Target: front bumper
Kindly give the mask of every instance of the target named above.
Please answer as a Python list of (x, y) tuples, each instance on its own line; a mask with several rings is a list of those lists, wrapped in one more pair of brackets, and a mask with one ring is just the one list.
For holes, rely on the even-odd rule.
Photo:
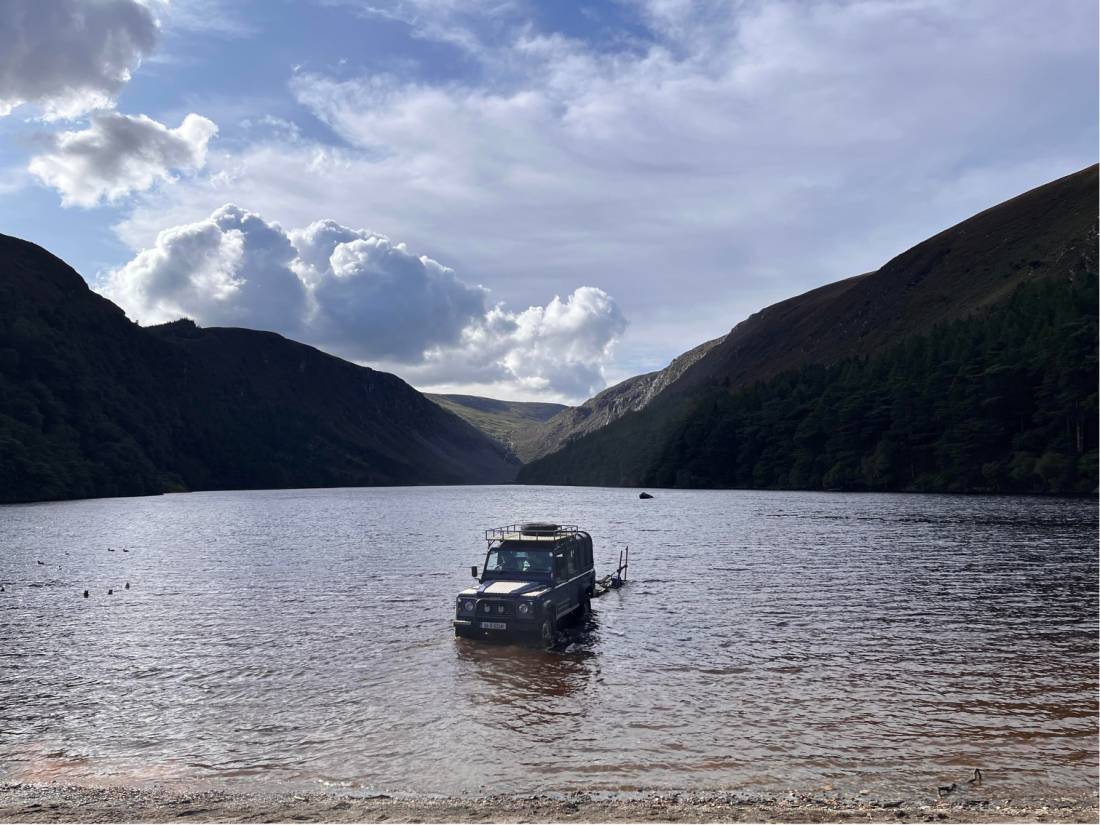
[[(476, 619), (454, 619), (453, 624), (456, 635), (469, 638), (507, 639), (512, 638), (530, 638), (539, 636), (539, 624), (535, 621), (522, 621), (512, 617), (502, 622), (487, 622)], [(493, 627), (483, 627), (487, 624), (504, 624), (505, 628)]]

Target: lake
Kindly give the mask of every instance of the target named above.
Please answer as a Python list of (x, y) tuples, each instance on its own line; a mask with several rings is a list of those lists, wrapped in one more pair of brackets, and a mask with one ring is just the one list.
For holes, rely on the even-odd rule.
[[(1092, 794), (1097, 788), (1097, 511), (1095, 501), (1062, 499), (660, 490), (647, 502), (629, 490), (506, 486), (218, 492), (0, 507), (0, 779), (425, 794), (590, 790), (715, 789), (768, 793), (796, 790), (935, 798), (935, 786), (985, 772), (984, 798)], [(554, 651), (455, 640), (450, 624), (456, 592), (470, 584), (469, 567), (484, 560), (484, 528), (533, 519), (578, 523), (594, 536), (598, 574), (610, 573), (623, 546), (632, 549), (629, 586), (595, 600), (592, 620)]]

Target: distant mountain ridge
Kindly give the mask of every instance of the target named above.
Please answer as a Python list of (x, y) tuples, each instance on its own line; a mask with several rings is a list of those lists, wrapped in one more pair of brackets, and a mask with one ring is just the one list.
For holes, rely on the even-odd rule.
[(142, 329), (61, 261), (33, 244), (0, 234), (0, 502), (230, 488), (510, 482), (562, 484), (1014, 492), (1078, 492), (1096, 488), (1096, 378), (1097, 166), (1092, 166), (995, 206), (922, 242), (872, 272), (829, 284), (756, 312), (725, 335), (688, 350), (661, 370), (630, 378), (571, 408), (455, 395), (423, 396), (395, 376), (360, 367), (272, 333), (240, 329), (203, 329), (186, 320)]
[[(519, 479), (531, 483), (614, 485), (832, 487), (842, 489), (926, 489), (1056, 491), (1095, 486), (1095, 418), (1084, 424), (1096, 406), (1095, 375), (1089, 380), (1086, 365), (1095, 363), (1095, 300), (1097, 228), (1097, 166), (1092, 166), (992, 207), (902, 253), (876, 271), (832, 283), (764, 309), (741, 323), (637, 408), (583, 434), (521, 469)], [(1013, 392), (1017, 421), (986, 420), (999, 439), (973, 447), (975, 467), (956, 460), (955, 446), (967, 442), (965, 415), (959, 410), (926, 420), (927, 433), (906, 435), (904, 449), (896, 444), (905, 416), (869, 407), (854, 418), (839, 415), (840, 391), (862, 395), (860, 384), (845, 384), (837, 374), (814, 372), (816, 364), (856, 375), (865, 359), (878, 359), (895, 371), (891, 391), (877, 402), (896, 406), (946, 379), (927, 364), (910, 364), (904, 359), (937, 348), (936, 334), (957, 342), (956, 351), (942, 355), (961, 371), (955, 383), (941, 384), (945, 394), (954, 386), (979, 395)], [(814, 448), (802, 444), (796, 461), (791, 444), (767, 443), (769, 419), (751, 404), (775, 404), (775, 424), (799, 408), (815, 422), (807, 431), (833, 463), (824, 469), (813, 462)], [(966, 371), (966, 357), (1002, 374), (1013, 374), (1026, 403), (1010, 388), (985, 387)], [(882, 471), (918, 443), (938, 453), (928, 467), (914, 457), (909, 474)], [(1031, 364), (1002, 363), (969, 335), (983, 337)], [(840, 445), (828, 422), (864, 433)], [(1061, 345), (1054, 320), (1076, 330), (1069, 349)], [(1069, 395), (1048, 389), (1046, 374), (1075, 388)], [(927, 340), (907, 354), (898, 349), (904, 341)], [(1060, 431), (1045, 419), (1060, 415), (1066, 419)], [(1045, 350), (1022, 345), (1040, 341)], [(793, 385), (806, 397), (796, 401)]]
[(173, 490), (411, 484), (496, 483), (513, 479), (517, 463), (502, 448), (466, 422), (429, 401), (396, 376), (352, 364), (272, 333), (240, 329), (201, 329), (188, 320), (143, 329), (127, 319), (121, 309), (89, 289), (84, 280), (65, 263), (34, 244), (0, 234), (0, 502), (158, 493)]

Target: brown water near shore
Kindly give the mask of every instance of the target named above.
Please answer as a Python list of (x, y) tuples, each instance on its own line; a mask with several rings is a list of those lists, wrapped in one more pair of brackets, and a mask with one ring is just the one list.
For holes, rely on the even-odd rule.
[[(656, 500), (639, 504), (634, 491), (497, 487), (211, 493), (0, 508), (0, 584), (0, 780), (220, 792), (483, 795), (555, 792), (729, 792), (782, 798), (792, 788), (800, 793), (933, 800), (936, 788), (983, 768), (989, 799), (1088, 799), (1097, 788), (1097, 518), (1093, 501), (901, 495), (659, 491)], [(481, 561), (480, 529), (524, 517), (569, 519), (592, 531), (601, 572), (630, 544), (633, 582), (597, 602), (592, 621), (552, 652), (455, 640), (448, 629), (455, 593), (469, 582), (467, 566)]]

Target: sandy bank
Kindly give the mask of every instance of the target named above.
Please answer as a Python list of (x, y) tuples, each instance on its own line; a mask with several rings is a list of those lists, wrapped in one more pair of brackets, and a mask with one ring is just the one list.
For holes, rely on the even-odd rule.
[(794, 795), (780, 799), (721, 793), (654, 794), (635, 798), (607, 798), (584, 795), (512, 796), (435, 799), (342, 796), (325, 794), (257, 795), (217, 791), (190, 793), (162, 789), (104, 788), (47, 784), (0, 784), (0, 822), (290, 822), (713, 822), (1097, 822), (1097, 799), (1003, 800), (936, 801), (843, 799)]

